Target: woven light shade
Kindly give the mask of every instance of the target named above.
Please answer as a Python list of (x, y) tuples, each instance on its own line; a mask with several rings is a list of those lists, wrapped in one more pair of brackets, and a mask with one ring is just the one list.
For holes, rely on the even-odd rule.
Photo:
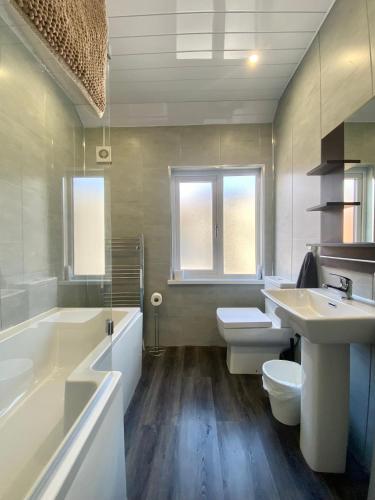
[(58, 58), (59, 62), (77, 85), (87, 101), (93, 106), (99, 116), (103, 115), (106, 105), (106, 71), (108, 36), (108, 32), (105, 0), (10, 0), (10, 2), (34, 30), (52, 53)]

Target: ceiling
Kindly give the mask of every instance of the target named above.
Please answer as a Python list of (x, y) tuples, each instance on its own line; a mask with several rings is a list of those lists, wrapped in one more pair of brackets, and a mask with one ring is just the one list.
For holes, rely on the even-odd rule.
[[(110, 34), (111, 57), (109, 81), (109, 112), (112, 126), (137, 126), (248, 123), (271, 122), (279, 99), (332, 4), (333, 0), (107, 0)], [(77, 106), (86, 126), (98, 126), (97, 121), (85, 106)], [(259, 60), (250, 64), (248, 57), (254, 54)]]

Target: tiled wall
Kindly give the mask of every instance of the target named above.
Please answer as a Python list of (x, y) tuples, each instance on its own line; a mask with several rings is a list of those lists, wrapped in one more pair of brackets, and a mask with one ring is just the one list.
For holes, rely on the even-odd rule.
[[(275, 236), (276, 272), (287, 277), (296, 277), (306, 250), (306, 243), (320, 241), (320, 213), (306, 212), (307, 207), (320, 203), (320, 179), (316, 177), (306, 177), (306, 172), (320, 163), (320, 139), (349, 116), (374, 95), (374, 70), (371, 55), (375, 38), (375, 0), (337, 0), (329, 15), (282, 98), (276, 115), (274, 127), (276, 183), (276, 207)], [(363, 463), (370, 466), (375, 420), (375, 347), (351, 345), (351, 423), (350, 436), (351, 448)], [(347, 275), (352, 275), (354, 282), (354, 293), (374, 299), (373, 276), (343, 271)], [(328, 269), (322, 269), (323, 279), (327, 278)]]
[(61, 276), (62, 259), (61, 176), (65, 169), (71, 169), (82, 161), (82, 144), (83, 130), (73, 107), (51, 78), (41, 67), (7, 27), (1, 22), (0, 30), (0, 248), (0, 326), (4, 328), (56, 305), (57, 297), (57, 277)]
[[(272, 161), (271, 124), (265, 125), (165, 127), (139, 128), (112, 128), (111, 133), (113, 163), (110, 170), (112, 207), (112, 235), (119, 236), (143, 232), (145, 239), (145, 339), (148, 344), (153, 343), (153, 320), (149, 301), (152, 291), (159, 291), (165, 296), (160, 311), (161, 343), (165, 345), (204, 345), (221, 344), (216, 325), (216, 308), (220, 306), (264, 306), (259, 286), (231, 285), (167, 286), (170, 272), (170, 185), (167, 166), (202, 166), (226, 164), (265, 164), (267, 181), (267, 253), (268, 269), (271, 270), (273, 229), (272, 224)], [(86, 130), (86, 152), (88, 165), (93, 161), (95, 146), (101, 144), (101, 131), (97, 129)]]

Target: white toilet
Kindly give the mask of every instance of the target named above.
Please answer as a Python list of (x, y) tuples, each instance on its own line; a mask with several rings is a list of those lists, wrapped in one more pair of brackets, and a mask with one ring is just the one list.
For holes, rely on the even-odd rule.
[[(230, 374), (261, 374), (263, 362), (279, 358), (280, 352), (290, 345), (290, 339), (293, 335), (292, 330), (284, 325), (282, 321), (276, 316), (275, 311), (276, 306), (273, 302), (266, 298), (265, 306), (266, 314), (262, 313), (258, 308), (217, 308), (217, 319), (219, 332), (227, 344), (227, 364)], [(277, 276), (265, 277), (265, 288), (295, 288), (295, 283)]]

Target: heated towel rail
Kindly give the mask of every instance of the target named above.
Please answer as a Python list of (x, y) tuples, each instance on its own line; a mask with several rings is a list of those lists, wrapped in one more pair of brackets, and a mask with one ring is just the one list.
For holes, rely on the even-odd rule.
[(106, 305), (116, 307), (140, 307), (143, 311), (144, 287), (144, 239), (142, 235), (132, 237), (128, 236), (112, 238), (108, 243), (111, 254), (111, 265), (108, 273), (112, 279), (112, 291), (105, 293), (105, 301)]

